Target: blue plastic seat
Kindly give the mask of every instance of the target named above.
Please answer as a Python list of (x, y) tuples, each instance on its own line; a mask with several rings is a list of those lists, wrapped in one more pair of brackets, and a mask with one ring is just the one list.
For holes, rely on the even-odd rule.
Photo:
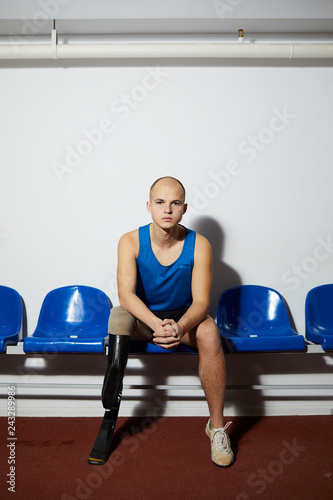
[(108, 320), (112, 305), (105, 293), (98, 289), (87, 286), (67, 286), (50, 291), (45, 297), (41, 308), (36, 329), (32, 335), (24, 339), (23, 348), (26, 353), (60, 352), (65, 353), (105, 353), (105, 341), (108, 337)]
[(22, 302), (19, 293), (15, 290), (6, 286), (0, 286), (0, 352), (5, 352), (7, 345), (16, 344), (19, 340), (19, 335), (21, 327), (22, 317)]
[(219, 299), (217, 315), (217, 322), (223, 343), (230, 352), (255, 351), (300, 351), (305, 350), (305, 340), (303, 336), (297, 334), (292, 328), (285, 303), (281, 295), (275, 290), (267, 287), (256, 285), (243, 285), (226, 290), (222, 293)]
[(306, 336), (307, 340), (320, 344), (324, 350), (333, 350), (333, 284), (326, 284), (314, 288), (309, 291), (306, 298), (305, 307)]

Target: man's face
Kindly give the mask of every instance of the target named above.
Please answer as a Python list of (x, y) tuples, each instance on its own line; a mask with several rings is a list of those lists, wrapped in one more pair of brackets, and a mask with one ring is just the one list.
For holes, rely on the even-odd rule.
[(171, 228), (177, 225), (181, 221), (182, 217), (186, 210), (187, 206), (184, 202), (184, 194), (180, 185), (175, 181), (170, 181), (160, 180), (154, 187), (151, 194), (151, 198), (149, 202), (147, 202), (147, 210), (151, 213), (153, 221), (161, 227), (165, 229)]

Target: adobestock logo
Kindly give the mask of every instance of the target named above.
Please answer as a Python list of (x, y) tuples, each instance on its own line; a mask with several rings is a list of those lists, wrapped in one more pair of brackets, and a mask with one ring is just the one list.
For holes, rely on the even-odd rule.
[(240, 155), (245, 156), (247, 161), (250, 162), (254, 160), (259, 152), (263, 151), (274, 139), (276, 135), (284, 131), (291, 121), (295, 119), (296, 115), (289, 113), (284, 105), (282, 112), (275, 108), (273, 110), (273, 115), (269, 121), (268, 126), (261, 128), (255, 136), (248, 136), (247, 140), (240, 143), (237, 150)]
[(298, 289), (302, 281), (307, 280), (319, 267), (321, 262), (326, 261), (333, 253), (333, 242), (331, 237), (329, 234), (325, 240), (321, 237), (317, 237), (316, 240), (318, 244), (314, 249), (312, 255), (304, 257), (301, 263), (292, 265), (291, 268), (284, 272), (282, 276), (282, 281), (289, 286), (294, 291)]
[[(254, 488), (254, 492), (256, 495), (260, 495), (266, 490), (267, 486), (275, 481), (277, 477), (282, 475), (286, 467), (294, 463), (295, 459), (299, 457), (301, 452), (305, 451), (308, 447), (300, 446), (297, 443), (295, 438), (292, 443), (288, 443), (285, 439), (282, 443), (283, 448), (280, 452), (277, 460), (273, 460), (268, 464), (267, 468), (258, 468), (256, 472), (252, 474), (248, 477), (247, 484), (250, 488)], [(251, 496), (246, 491), (238, 494), (235, 500), (250, 500)]]
[(267, 315), (266, 302), (265, 300), (261, 302), (254, 300), (252, 304), (253, 305), (253, 309), (247, 318), (237, 317), (237, 320), (239, 324), (239, 327), (242, 331), (245, 330), (250, 333), (251, 332), (255, 334), (251, 336), (258, 336), (254, 333), (267, 319)]
[(36, 11), (33, 15), (31, 21), (26, 18), (20, 18), (24, 21), (24, 25), (22, 29), (23, 34), (28, 35), (37, 35), (39, 28), (43, 27), (59, 13), (60, 6), (69, 4), (71, 0), (39, 0), (38, 3), (40, 10)]
[(167, 72), (158, 67), (154, 68), (148, 67), (145, 75), (142, 79), (141, 84), (135, 86), (127, 93), (122, 93), (120, 97), (114, 100), (111, 106), (112, 112), (119, 116), (122, 121), (127, 118), (133, 109), (136, 109), (140, 104), (142, 102), (146, 100), (148, 93), (156, 89), (163, 81), (165, 77), (169, 76)]
[(228, 0), (224, 1), (220, 0), (214, 0), (213, 2), (213, 6), (218, 17), (222, 22), (226, 18), (225, 14), (230, 13), (232, 13), (235, 9), (235, 8), (244, 2), (244, 0)]
[[(247, 139), (240, 142), (236, 150), (239, 155), (246, 158), (247, 162), (253, 162), (257, 155), (266, 149), (268, 145), (272, 143), (276, 136), (286, 130), (291, 121), (295, 119), (297, 115), (289, 113), (284, 105), (281, 111), (275, 107), (272, 111), (272, 115), (266, 126), (261, 128), (255, 135), (248, 136)], [(192, 192), (193, 196), (189, 208), (188, 213), (196, 214), (207, 208), (211, 201), (219, 196), (223, 190), (227, 188), (233, 180), (243, 172), (243, 168), (240, 161), (234, 159), (227, 162), (225, 168), (217, 171), (211, 171), (208, 173), (210, 180), (204, 184), (201, 189), (194, 188)]]
[(30, 36), (32, 36), (40, 34), (40, 30), (48, 24), (50, 20), (56, 19), (56, 15), (57, 16), (61, 8), (61, 6), (69, 4), (72, 0), (39, 0), (38, 2), (39, 10), (36, 10), (29, 20), (25, 17), (21, 17), (22, 25), (21, 33), (20, 37), (13, 35), (8, 35), (7, 38), (10, 44), (13, 44), (13, 49), (15, 52), (15, 45), (19, 42), (22, 37), (28, 41)]
[(66, 153), (64, 161), (53, 161), (52, 168), (59, 182), (63, 182), (64, 176), (73, 172), (76, 168), (82, 164), (83, 160), (89, 156), (103, 143), (105, 136), (110, 136), (116, 129), (116, 118), (122, 121), (126, 120), (149, 96), (151, 92), (157, 89), (164, 79), (170, 75), (164, 70), (158, 67), (152, 68), (147, 66), (146, 72), (139, 84), (134, 86), (128, 93), (123, 93), (111, 103), (110, 109), (114, 115), (111, 120), (108, 116), (101, 119), (98, 125), (90, 130), (86, 129), (81, 130), (82, 137), (74, 146), (66, 146)]
[(109, 118), (105, 118), (99, 122), (98, 127), (90, 130), (84, 129), (80, 131), (84, 138), (85, 139), (80, 139), (74, 147), (70, 146), (66, 146), (66, 155), (63, 162), (55, 161), (52, 164), (53, 170), (59, 182), (63, 182), (64, 175), (71, 173), (79, 166), (86, 157), (90, 156), (95, 149), (102, 144), (105, 136), (110, 134), (115, 130), (115, 126)]
[[(121, 438), (122, 445), (128, 449), (122, 452), (117, 450), (114, 450), (105, 465), (98, 467), (94, 467), (95, 470), (87, 475), (85, 479), (77, 478), (72, 486), (75, 490), (74, 494), (63, 493), (60, 500), (88, 500), (91, 496), (94, 498), (100, 498), (100, 495), (96, 494), (96, 490), (100, 487), (104, 480), (109, 478), (118, 467), (124, 464), (129, 455), (137, 451), (141, 443), (146, 441), (157, 429), (157, 420), (163, 423), (164, 402), (157, 398), (154, 401), (154, 407), (152, 410), (152, 416), (142, 420), (140, 426), (131, 426), (130, 430), (125, 432)], [(136, 494), (134, 498), (139, 498)]]
[(218, 171), (210, 171), (209, 174), (211, 181), (206, 183), (201, 190), (194, 188), (193, 191), (193, 198), (189, 208), (189, 212), (195, 212), (203, 210), (208, 206), (211, 200), (219, 196), (219, 195), (223, 189), (227, 188), (233, 178), (241, 173), (242, 169), (238, 161), (232, 160), (226, 164), (225, 168)]

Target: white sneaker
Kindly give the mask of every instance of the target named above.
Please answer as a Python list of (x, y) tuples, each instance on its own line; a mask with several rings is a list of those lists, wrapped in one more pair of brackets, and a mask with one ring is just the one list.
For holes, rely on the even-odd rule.
[(220, 467), (227, 467), (231, 465), (234, 461), (234, 457), (233, 453), (231, 449), (230, 440), (226, 430), (232, 422), (228, 422), (223, 428), (215, 429), (210, 429), (210, 419), (205, 428), (205, 433), (209, 438), (211, 442), (211, 457), (214, 464)]

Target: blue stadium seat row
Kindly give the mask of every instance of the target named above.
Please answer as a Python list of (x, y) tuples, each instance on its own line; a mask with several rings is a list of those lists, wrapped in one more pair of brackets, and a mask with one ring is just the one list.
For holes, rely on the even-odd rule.
[[(324, 351), (333, 349), (333, 284), (326, 284), (314, 288), (308, 292), (305, 304), (306, 332), (305, 337), (296, 333), (292, 326), (286, 305), (281, 294), (272, 288), (256, 285), (244, 285), (230, 288), (222, 292), (218, 302), (217, 321), (224, 347), (228, 352), (244, 352), (305, 351), (305, 339), (321, 345)], [(96, 288), (80, 285), (62, 287), (51, 291), (46, 295), (42, 304), (36, 328), (32, 335), (23, 338), (23, 349), (25, 353), (104, 353), (108, 335), (108, 321), (112, 303), (104, 292)], [(5, 352), (8, 345), (18, 344), (22, 318), (22, 300), (17, 290), (4, 286), (0, 286), (0, 352)], [(141, 353), (197, 352), (196, 350), (184, 346), (168, 351), (149, 343), (130, 341), (129, 353)]]
[(0, 352), (5, 352), (7, 345), (16, 344), (19, 340), (19, 335), (21, 327), (22, 315), (22, 303), (21, 298), (18, 292), (12, 288), (5, 286), (0, 286)]

